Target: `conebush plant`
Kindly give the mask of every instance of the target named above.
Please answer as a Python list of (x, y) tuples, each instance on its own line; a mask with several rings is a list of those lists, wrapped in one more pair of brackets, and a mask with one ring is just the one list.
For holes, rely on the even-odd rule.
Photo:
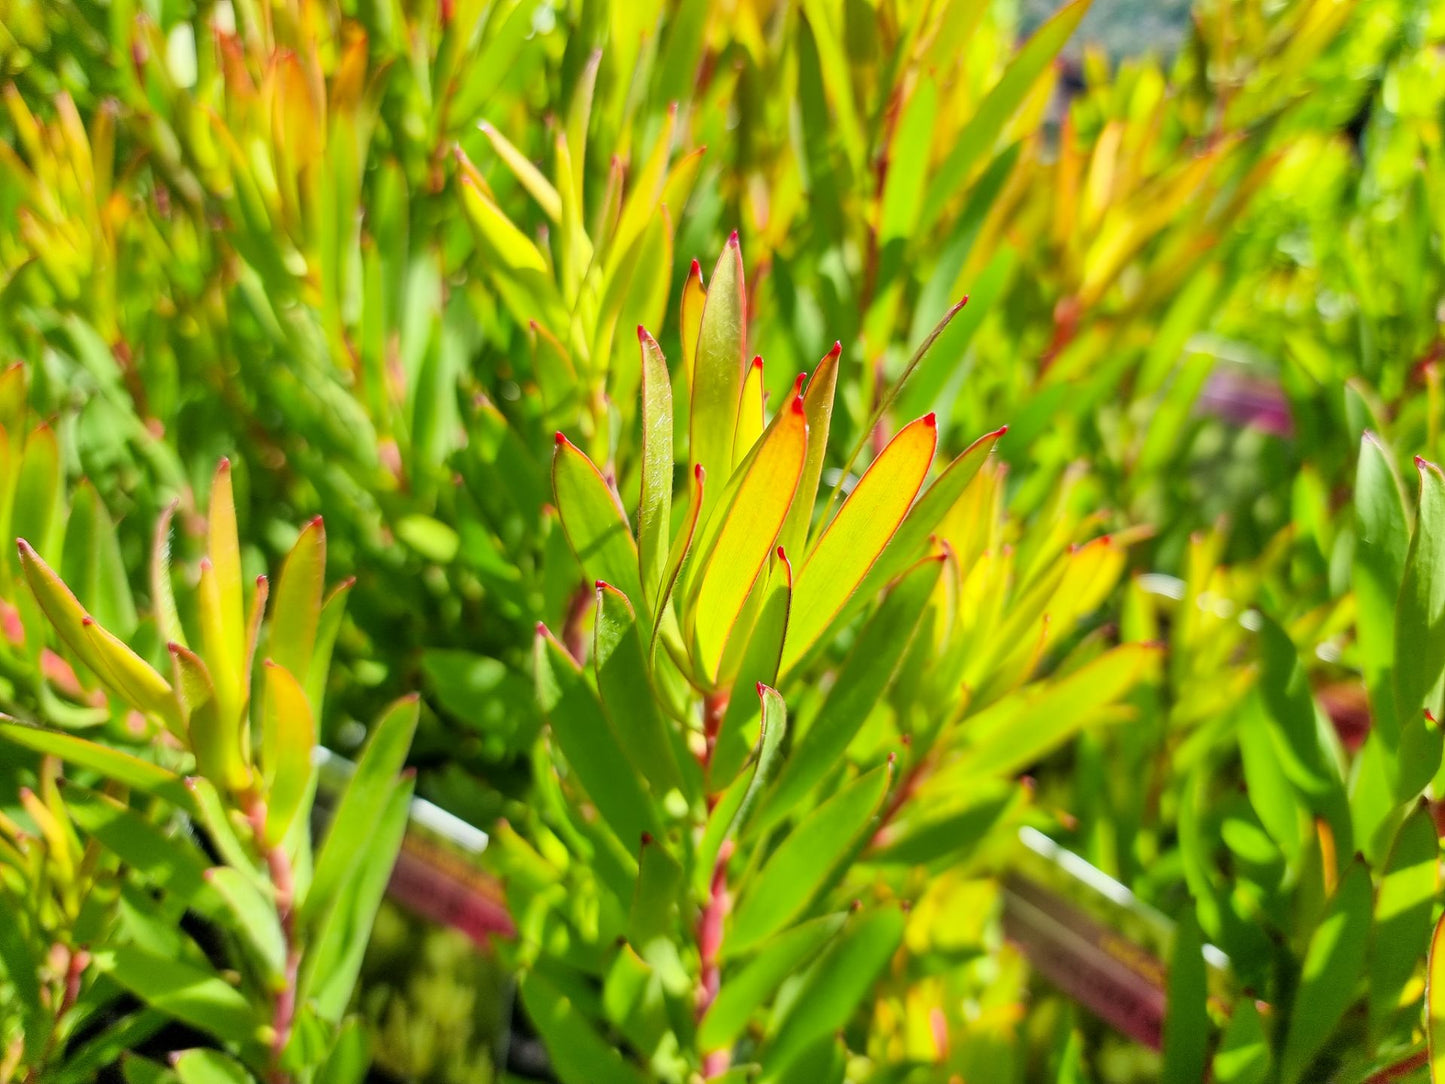
[[(30, 1080), (86, 1080), (128, 1050), (127, 1080), (361, 1080), (368, 1060), (365, 1036), (345, 1018), (370, 926), (399, 847), (411, 795), (410, 777), (399, 776), (418, 716), (415, 698), (401, 700), (382, 713), (321, 845), (314, 848), (309, 815), (316, 784), (313, 756), (331, 652), (349, 584), (325, 595), (325, 530), (319, 517), (301, 531), (271, 591), (267, 577), (243, 581), (230, 465), (223, 460), (212, 481), (203, 555), (182, 622), (169, 563), (169, 515), (160, 524), (152, 566), (153, 632), (148, 653), (168, 660), (159, 668), (89, 612), (26, 538), (18, 541), (20, 571), (33, 599), (22, 636), (43, 643), (47, 624), (60, 641), (57, 662), (83, 690), (93, 690), (97, 719), (75, 720), (64, 731), (7, 718), (0, 725), (6, 748), (39, 754), (36, 789), (21, 789), (21, 816), (0, 818), (0, 884), (8, 916), (0, 950), (9, 995), (2, 1015), (7, 1077)], [(91, 565), (98, 574), (87, 593), (99, 603), (117, 571)], [(149, 1065), (136, 1052), (154, 1040), (171, 1061)], [(84, 736), (86, 726), (111, 729), (108, 742)]]

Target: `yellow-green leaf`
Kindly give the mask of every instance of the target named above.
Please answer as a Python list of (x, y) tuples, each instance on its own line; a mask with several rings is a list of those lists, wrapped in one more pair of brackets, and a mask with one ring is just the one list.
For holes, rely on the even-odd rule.
[(308, 673), (315, 646), (322, 604), (326, 555), (326, 536), (322, 518), (318, 515), (300, 533), (282, 568), (278, 581), (272, 612), (268, 652), (271, 658), (291, 674), (304, 676)]
[(558, 432), (553, 461), (553, 485), (557, 509), (568, 541), (588, 579), (605, 581), (620, 589), (639, 610), (646, 604), (640, 588), (638, 553), (626, 516), (614, 491), (590, 459)]
[(1445, 915), (1436, 925), (1429, 944), (1426, 983), (1426, 995), (1427, 1034), (1430, 1072), (1432, 1084), (1445, 1084)]
[(267, 813), (265, 827), (266, 842), (272, 846), (284, 837), (297, 815), (301, 813), (310, 788), (312, 772), (312, 754), (316, 741), (315, 722), (303, 688), (291, 673), (273, 660), (267, 660), (265, 668), (265, 689), (262, 728), (262, 770), (266, 789)]
[(869, 571), (905, 517), (926, 476), (933, 457), (937, 438), (935, 418), (931, 413), (904, 427), (870, 466), (810, 552), (798, 576), (789, 631), (781, 669), (784, 674), (814, 645)]
[(806, 455), (807, 428), (802, 399), (796, 396), (784, 407), (778, 424), (774, 425), (752, 459), (732, 501), (715, 514), (725, 517), (708, 552), (703, 557), (703, 564), (688, 611), (688, 625), (694, 647), (694, 659), (706, 680), (716, 676), (726, 643), (746, 599), (773, 546), (791, 504)]
[[(214, 572), (219, 603), (219, 620), (225, 651), (233, 658), (239, 658), (244, 649), (245, 633), (242, 574), (230, 460), (222, 459), (215, 474), (212, 485), (207, 524), (208, 555)], [(212, 658), (218, 653), (211, 651)]]
[(734, 469), (741, 464), (763, 431), (764, 425), (764, 382), (763, 359), (759, 355), (753, 359), (744, 378), (741, 392), (738, 418), (735, 432), (731, 464)]
[(804, 394), (804, 409), (808, 424), (809, 436), (807, 456), (796, 494), (779, 540), (789, 553), (803, 554), (812, 518), (822, 471), (826, 455), (841, 352), (841, 343), (835, 342), (831, 350), (821, 359), (808, 382)]
[(642, 359), (642, 471), (639, 516), (639, 559), (642, 584), (650, 602), (657, 599), (661, 589), (668, 551), (673, 481), (673, 423), (671, 386), (665, 358), (652, 336), (639, 326), (638, 335)]
[(181, 645), (172, 642), (169, 646), (178, 689), (187, 711), (187, 729), (189, 744), (197, 764), (197, 772), (217, 785), (233, 792), (243, 790), (250, 782), (249, 771), (243, 759), (236, 720), (227, 722), (221, 717), (213, 683), (206, 666), (196, 655)]
[(129, 647), (94, 621), (90, 616), (82, 618), (82, 630), (102, 668), (98, 674), (109, 689), (141, 713), (159, 721), (179, 737), (183, 731), (178, 705), (169, 683)]
[[(718, 261), (709, 284), (700, 322), (693, 375), (690, 458), (721, 484), (729, 477), (743, 373), (746, 328), (744, 271), (736, 233), (732, 234)], [(710, 493), (705, 498), (703, 516), (705, 522), (717, 498)]]

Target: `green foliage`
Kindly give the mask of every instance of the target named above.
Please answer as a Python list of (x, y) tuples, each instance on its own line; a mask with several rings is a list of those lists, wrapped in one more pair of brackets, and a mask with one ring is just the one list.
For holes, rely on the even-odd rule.
[[(229, 465), (224, 459), (212, 483), (204, 554), (184, 609), (195, 621), (170, 624), (164, 648), (151, 628), (129, 634), (150, 659), (102, 625), (26, 540), (19, 541), (18, 571), (34, 601), (20, 638), (44, 652), (99, 717), (70, 722), (89, 730), (87, 737), (10, 718), (0, 722), (0, 740), (36, 754), (37, 790), (22, 787), (17, 817), (0, 816), (0, 886), (9, 918), (0, 961), (8, 993), (0, 1023), (8, 1051), (6, 1075), (33, 1080), (80, 1079), (166, 1026), (207, 1044), (175, 1058), (172, 1071), (183, 1082), (355, 1078), (357, 1052), (342, 1023), (371, 924), (399, 844), (412, 784), (398, 776), (418, 718), (415, 699), (397, 703), (379, 722), (341, 801), (339, 824), (314, 850), (308, 814), (314, 796), (315, 704), (273, 650), (303, 674), (327, 672), (329, 647), (313, 635), (323, 612), (324, 531), (318, 519), (298, 537), (269, 610), (267, 579), (259, 576), (245, 599)], [(172, 595), (167, 516), (161, 523), (153, 591)], [(90, 584), (94, 598), (116, 597), (127, 585), (114, 566)], [(101, 552), (116, 543), (113, 535), (90, 540)], [(80, 522), (90, 531), (109, 531), (93, 516)], [(170, 680), (152, 663), (169, 654)], [(60, 538), (36, 531), (54, 553)], [(56, 649), (42, 648), (49, 628), (56, 634)], [(188, 631), (199, 651), (182, 646)]]

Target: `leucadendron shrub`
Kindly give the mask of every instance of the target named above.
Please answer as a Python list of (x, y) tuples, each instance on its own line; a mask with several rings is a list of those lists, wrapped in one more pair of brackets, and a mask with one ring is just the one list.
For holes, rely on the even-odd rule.
[[(1000, 514), (1003, 476), (988, 456), (1004, 429), (980, 437), (930, 478), (938, 437), (931, 414), (898, 427), (858, 478), (855, 447), (832, 494), (818, 501), (836, 388), (837, 346), (768, 412), (759, 360), (745, 357), (747, 319), (742, 256), (735, 237), (726, 246), (708, 283), (690, 276), (682, 297), (683, 356), (670, 366), (651, 335), (639, 328), (642, 401), (639, 435), (627, 434), (604, 470), (560, 433), (552, 456), (556, 508), (585, 578), (563, 628), (539, 627), (535, 651), (537, 691), (549, 725), (536, 759), (534, 798), (493, 841), (519, 933), (513, 949), (523, 1000), (564, 1082), (741, 1078), (812, 1080), (873, 1079), (884, 1061), (962, 1068), (977, 1054), (970, 1027), (1006, 1049), (1010, 1035), (961, 1018), (966, 975), (949, 906), (996, 905), (967, 875), (1027, 814), (1026, 790), (1011, 777), (1081, 729), (1130, 716), (1127, 695), (1153, 672), (1158, 649), (1080, 628), (1122, 573), (1127, 538), (1104, 535), (1074, 546), (1087, 527), (1063, 507), (1026, 532)], [(690, 425), (674, 427), (674, 387), (690, 388)], [(937, 1017), (927, 1037), (910, 1034), (902, 1021), (915, 1010)], [(618, 492), (639, 493), (634, 530)], [(892, 429), (886, 398), (874, 425)], [(673, 493), (679, 461), (687, 488)]]
[[(413, 782), (401, 770), (418, 717), (415, 697), (385, 709), (334, 814), (333, 827), (315, 848), (309, 816), (317, 782), (313, 759), (331, 652), (350, 584), (324, 591), (325, 531), (319, 517), (301, 530), (275, 582), (243, 577), (229, 464), (222, 461), (211, 486), (204, 558), (184, 577), (190, 589), (177, 597), (169, 562), (170, 516), (159, 525), (151, 569), (152, 613), (139, 632), (119, 561), (92, 562), (78, 598), (25, 537), (18, 540), (18, 575), (31, 598), (13, 602), (21, 642), (47, 654), (46, 672), (63, 674), (87, 711), (45, 712), (61, 729), (5, 717), (0, 724), (7, 762), (36, 753), (32, 787), (21, 787), (16, 812), (0, 815), (0, 1044), (0, 1080), (82, 1081), (124, 1055), (127, 1081), (359, 1081), (367, 1064), (366, 1036), (346, 1015), (370, 929), (405, 827)], [(63, 523), (24, 517), (53, 559)], [(107, 522), (87, 519), (104, 556), (115, 543)], [(39, 499), (27, 462), (39, 453), (28, 451), (20, 470), (20, 492)]]

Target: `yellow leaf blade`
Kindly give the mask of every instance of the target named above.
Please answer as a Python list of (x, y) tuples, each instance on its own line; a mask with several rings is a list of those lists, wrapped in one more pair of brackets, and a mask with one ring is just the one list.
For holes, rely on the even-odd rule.
[(931, 413), (904, 427), (870, 466), (812, 549), (798, 576), (782, 669), (785, 674), (815, 643), (864, 578), (905, 517), (929, 470), (937, 442), (936, 418)]
[(802, 398), (794, 396), (764, 440), (750, 464), (733, 500), (717, 514), (725, 516), (697, 580), (696, 593), (689, 608), (695, 661), (708, 681), (716, 676), (725, 645), (745, 601), (775, 542), (789, 509), (806, 456), (807, 425)]

